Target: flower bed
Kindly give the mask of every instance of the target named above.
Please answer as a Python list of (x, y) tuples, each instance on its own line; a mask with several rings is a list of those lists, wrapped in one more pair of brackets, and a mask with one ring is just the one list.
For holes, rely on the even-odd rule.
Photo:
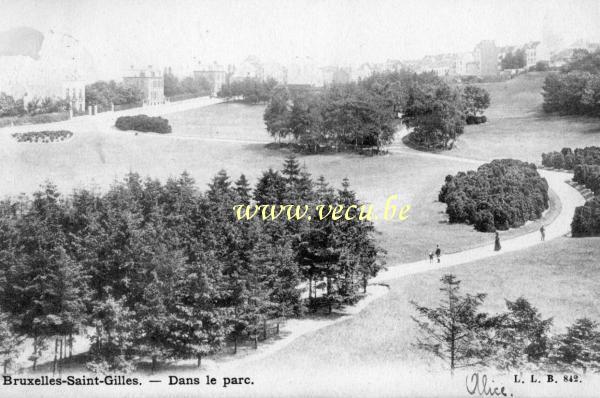
[(43, 131), (35, 132), (13, 133), (11, 136), (19, 142), (24, 142), (45, 143), (58, 142), (63, 141), (72, 137), (73, 133), (71, 131), (63, 130), (57, 131)]

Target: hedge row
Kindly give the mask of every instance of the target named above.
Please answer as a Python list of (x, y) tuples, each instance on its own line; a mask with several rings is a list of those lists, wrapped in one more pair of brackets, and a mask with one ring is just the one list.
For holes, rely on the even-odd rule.
[(571, 224), (572, 236), (579, 237), (600, 235), (600, 147), (592, 146), (594, 147), (578, 148), (573, 151), (571, 148), (564, 148), (559, 152), (542, 153), (542, 163), (544, 166), (570, 170), (574, 170), (574, 175), (573, 180), (578, 183), (584, 185), (597, 195), (582, 206), (577, 207)]
[(592, 146), (593, 147), (578, 148), (573, 151), (571, 148), (564, 148), (559, 152), (542, 153), (542, 166), (571, 170), (573, 170), (577, 164), (600, 165), (600, 147)]
[(71, 131), (63, 130), (57, 131), (42, 131), (36, 132), (14, 133), (11, 135), (19, 142), (40, 142), (45, 143), (63, 141), (73, 136), (73, 134)]
[(584, 185), (591, 190), (597, 195), (600, 195), (600, 165), (589, 165), (586, 164), (582, 165), (577, 165), (574, 170), (574, 175), (573, 180), (576, 182)]
[(571, 226), (573, 236), (577, 237), (588, 236), (596, 236), (600, 235), (600, 165), (593, 164), (591, 165), (584, 164), (575, 166), (573, 180), (584, 185), (595, 193), (595, 197), (588, 201), (582, 206), (577, 207), (573, 219)]
[(445, 185), (441, 189), (439, 196), (440, 201), (447, 204), (446, 212), (449, 216), (449, 223), (464, 223), (474, 225), (476, 230), (484, 232), (493, 232), (497, 230), (505, 230), (523, 225), (526, 221), (538, 219), (542, 216), (543, 211), (549, 207), (548, 185), (546, 180), (539, 175), (534, 164), (512, 159), (494, 160), (479, 167), (476, 171), (460, 172), (455, 176), (447, 176)]
[(576, 208), (574, 216), (571, 225), (572, 236), (577, 237), (592, 236), (596, 236), (600, 235), (600, 195), (597, 195), (590, 200), (586, 202), (584, 206), (580, 206)]
[(115, 125), (119, 130), (133, 130), (143, 132), (154, 132), (162, 134), (167, 134), (172, 132), (172, 128), (169, 124), (168, 120), (161, 117), (150, 117), (146, 115), (137, 115), (135, 116), (122, 116), (117, 119)]

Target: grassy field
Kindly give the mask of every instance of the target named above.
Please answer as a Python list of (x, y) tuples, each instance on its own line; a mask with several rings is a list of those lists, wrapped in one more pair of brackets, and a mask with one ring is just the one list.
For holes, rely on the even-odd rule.
[(586, 316), (600, 321), (600, 309), (596, 304), (600, 298), (600, 247), (598, 238), (575, 239), (571, 238), (562, 238), (552, 242), (519, 252), (502, 255), (487, 260), (402, 278), (391, 283), (389, 293), (376, 301), (350, 320), (333, 325), (302, 337), (265, 360), (256, 362), (247, 366), (262, 372), (279, 371), (285, 374), (285, 369), (311, 369), (318, 373), (325, 368), (335, 373), (345, 366), (359, 365), (365, 368), (376, 366), (393, 368), (405, 366), (439, 371), (445, 367), (439, 360), (413, 346), (419, 331), (411, 317), (414, 313), (410, 300), (430, 306), (436, 305), (440, 301), (439, 280), (444, 273), (454, 273), (462, 282), (462, 291), (472, 293), (480, 292), (488, 294), (483, 310), (494, 314), (506, 310), (504, 299), (513, 300), (521, 296), (526, 297), (547, 318), (554, 318), (553, 332), (562, 333), (575, 319)]
[(549, 116), (543, 113), (541, 105), (543, 100), (541, 93), (544, 79), (547, 73), (536, 73), (523, 74), (506, 82), (481, 84), (491, 95), (491, 106), (485, 113), (489, 121), (481, 125), (466, 126), (464, 134), (458, 139), (456, 147), (450, 152), (454, 155), (481, 159), (504, 158), (509, 157), (541, 163), (541, 153), (560, 149), (564, 147), (580, 147), (600, 144), (600, 121), (594, 118)]
[[(46, 180), (54, 182), (66, 194), (76, 187), (92, 187), (104, 190), (114, 181), (131, 171), (163, 180), (188, 170), (202, 189), (220, 169), (225, 169), (235, 179), (243, 172), (253, 182), (269, 167), (280, 168), (287, 151), (265, 148), (264, 142), (270, 142), (262, 121), (264, 107), (229, 103), (168, 115), (174, 131), (173, 135), (136, 134), (116, 130), (102, 131), (100, 127), (91, 124), (80, 127), (69, 141), (49, 144), (29, 144), (17, 143), (9, 137), (9, 130), (0, 137), (0, 181), (3, 195), (17, 195), (22, 192), (31, 193)], [(386, 199), (391, 195), (398, 194), (396, 205), (411, 204), (412, 208), (407, 221), (381, 221), (377, 223), (381, 244), (388, 252), (389, 265), (421, 259), (438, 244), (448, 253), (492, 242), (492, 235), (479, 233), (467, 225), (448, 225), (444, 204), (437, 202), (437, 196), (446, 175), (474, 167), (456, 161), (423, 158), (400, 154), (370, 157), (347, 154), (299, 156), (299, 160), (315, 177), (322, 174), (338, 188), (343, 178), (347, 176), (361, 201), (374, 204), (375, 214), (383, 214)], [(509, 232), (508, 236), (538, 228), (536, 222), (523, 229)], [(547, 214), (546, 222), (557, 213), (554, 209)]]

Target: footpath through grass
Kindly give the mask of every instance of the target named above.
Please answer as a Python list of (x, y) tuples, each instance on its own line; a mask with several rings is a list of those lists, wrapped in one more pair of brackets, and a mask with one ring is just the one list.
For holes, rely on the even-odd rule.
[(286, 369), (314, 369), (316, 373), (328, 369), (340, 371), (345, 365), (362, 367), (377, 366), (393, 368), (401, 367), (423, 367), (433, 370), (443, 370), (443, 363), (413, 346), (419, 333), (411, 316), (414, 312), (409, 302), (413, 300), (428, 306), (436, 305), (440, 301), (439, 280), (444, 273), (454, 273), (461, 282), (462, 291), (472, 293), (480, 292), (489, 294), (482, 310), (494, 313), (506, 310), (504, 299), (514, 300), (520, 296), (526, 297), (547, 318), (554, 318), (553, 332), (565, 332), (565, 327), (584, 315), (600, 321), (600, 308), (596, 304), (600, 299), (600, 238), (561, 238), (532, 248), (450, 268), (406, 277), (390, 282), (390, 293), (382, 297), (351, 319), (303, 336), (282, 350), (265, 359), (248, 365), (254, 370), (264, 372)]

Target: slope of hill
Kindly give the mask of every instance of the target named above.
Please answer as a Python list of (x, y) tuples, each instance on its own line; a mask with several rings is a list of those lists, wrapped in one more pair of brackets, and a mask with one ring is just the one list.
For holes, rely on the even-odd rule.
[(542, 152), (561, 149), (566, 146), (575, 147), (597, 145), (600, 139), (600, 120), (586, 117), (563, 117), (544, 114), (541, 107), (543, 100), (541, 93), (546, 73), (535, 72), (522, 75), (505, 82), (481, 84), (491, 95), (491, 106), (486, 112), (489, 123), (467, 126), (464, 133), (458, 140), (452, 155), (488, 160), (494, 158), (513, 158), (540, 163)]

